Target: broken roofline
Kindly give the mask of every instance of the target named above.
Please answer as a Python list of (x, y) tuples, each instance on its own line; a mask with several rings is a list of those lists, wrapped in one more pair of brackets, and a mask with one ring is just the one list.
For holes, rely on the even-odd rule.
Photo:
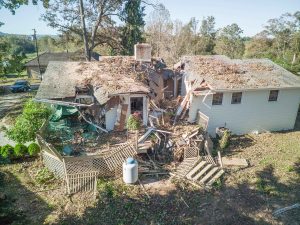
[(227, 89), (232, 90), (247, 90), (291, 88), (300, 88), (300, 79), (298, 77), (277, 64), (268, 59), (230, 59), (227, 57), (220, 55), (211, 55), (209, 56), (197, 55), (195, 56), (183, 56), (181, 60), (181, 65), (186, 65), (182, 69), (184, 74), (188, 76), (188, 80), (192, 81), (193, 79), (202, 78), (214, 88), (210, 89), (226, 91)]

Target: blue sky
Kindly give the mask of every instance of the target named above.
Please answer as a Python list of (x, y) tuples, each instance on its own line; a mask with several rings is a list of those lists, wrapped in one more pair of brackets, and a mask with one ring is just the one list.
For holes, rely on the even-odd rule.
[[(263, 26), (269, 19), (278, 17), (282, 14), (288, 12), (292, 13), (300, 9), (300, 0), (209, 0), (157, 0), (156, 2), (162, 2), (170, 12), (172, 19), (178, 19), (186, 23), (192, 17), (196, 17), (196, 19), (200, 20), (204, 17), (212, 15), (216, 18), (216, 26), (217, 28), (225, 26), (232, 23), (237, 23), (244, 31), (244, 35), (250, 36), (254, 35), (263, 29)], [(36, 28), (38, 34), (56, 34), (56, 31), (48, 27), (44, 22), (39, 19), (44, 10), (41, 5), (35, 6), (23, 6), (16, 11), (16, 15), (12, 15), (9, 11), (2, 9), (0, 11), (0, 21), (5, 22), (4, 26), (0, 27), (0, 31), (8, 33), (23, 34), (32, 34), (32, 29)], [(149, 13), (152, 9), (148, 7), (145, 13)]]

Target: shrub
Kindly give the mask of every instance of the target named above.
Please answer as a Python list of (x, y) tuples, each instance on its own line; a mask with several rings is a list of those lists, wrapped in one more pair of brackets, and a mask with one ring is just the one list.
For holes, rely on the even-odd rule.
[(50, 110), (46, 105), (29, 100), (25, 105), (23, 111), (21, 115), (17, 117), (15, 124), (11, 128), (6, 131), (7, 136), (11, 139), (19, 143), (25, 143), (29, 141), (34, 141), (36, 137), (36, 133), (40, 128), (44, 122), (50, 115), (51, 111)]
[(31, 143), (28, 147), (28, 152), (30, 156), (36, 156), (40, 151), (40, 147), (39, 145), (35, 143)]
[(229, 146), (230, 138), (230, 132), (227, 130), (226, 130), (223, 135), (219, 143), (220, 144), (220, 148), (223, 149), (227, 148)]
[(139, 117), (134, 115), (130, 115), (127, 121), (126, 127), (128, 128), (126, 129), (132, 130), (136, 130), (140, 129), (141, 125), (141, 121)]
[(14, 148), (14, 156), (18, 158), (21, 157), (25, 156), (26, 153), (27, 155), (27, 147), (25, 145), (21, 144), (16, 144)]
[(45, 167), (46, 168), (43, 168), (37, 171), (37, 173), (35, 177), (36, 182), (39, 184), (47, 184), (51, 182), (51, 181), (55, 179), (54, 174), (51, 172)]
[(4, 158), (12, 158), (14, 154), (14, 148), (10, 145), (8, 144), (4, 146), (1, 148), (1, 156)]

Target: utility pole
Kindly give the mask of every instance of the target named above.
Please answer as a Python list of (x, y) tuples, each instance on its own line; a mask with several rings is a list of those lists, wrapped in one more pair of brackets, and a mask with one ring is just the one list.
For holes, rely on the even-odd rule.
[(36, 52), (38, 65), (38, 69), (40, 78), (42, 80), (41, 70), (40, 66), (39, 55), (38, 50), (38, 46), (36, 34), (36, 30), (34, 28), (33, 30), (34, 32), (33, 37), (35, 41)]

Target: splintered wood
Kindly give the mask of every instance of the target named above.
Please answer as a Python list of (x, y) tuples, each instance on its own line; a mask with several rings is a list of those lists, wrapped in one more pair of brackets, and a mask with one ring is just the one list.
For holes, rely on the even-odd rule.
[(119, 106), (117, 113), (117, 119), (114, 130), (117, 131), (123, 131), (125, 127), (126, 117), (127, 116), (128, 104), (123, 104)]
[(199, 152), (200, 152), (203, 146), (203, 144), (204, 138), (202, 133), (203, 131), (197, 126), (180, 126), (178, 125), (175, 130), (176, 131), (174, 135), (173, 134), (173, 139), (175, 142), (174, 156), (175, 160), (180, 161), (184, 158), (190, 158), (199, 156)]

